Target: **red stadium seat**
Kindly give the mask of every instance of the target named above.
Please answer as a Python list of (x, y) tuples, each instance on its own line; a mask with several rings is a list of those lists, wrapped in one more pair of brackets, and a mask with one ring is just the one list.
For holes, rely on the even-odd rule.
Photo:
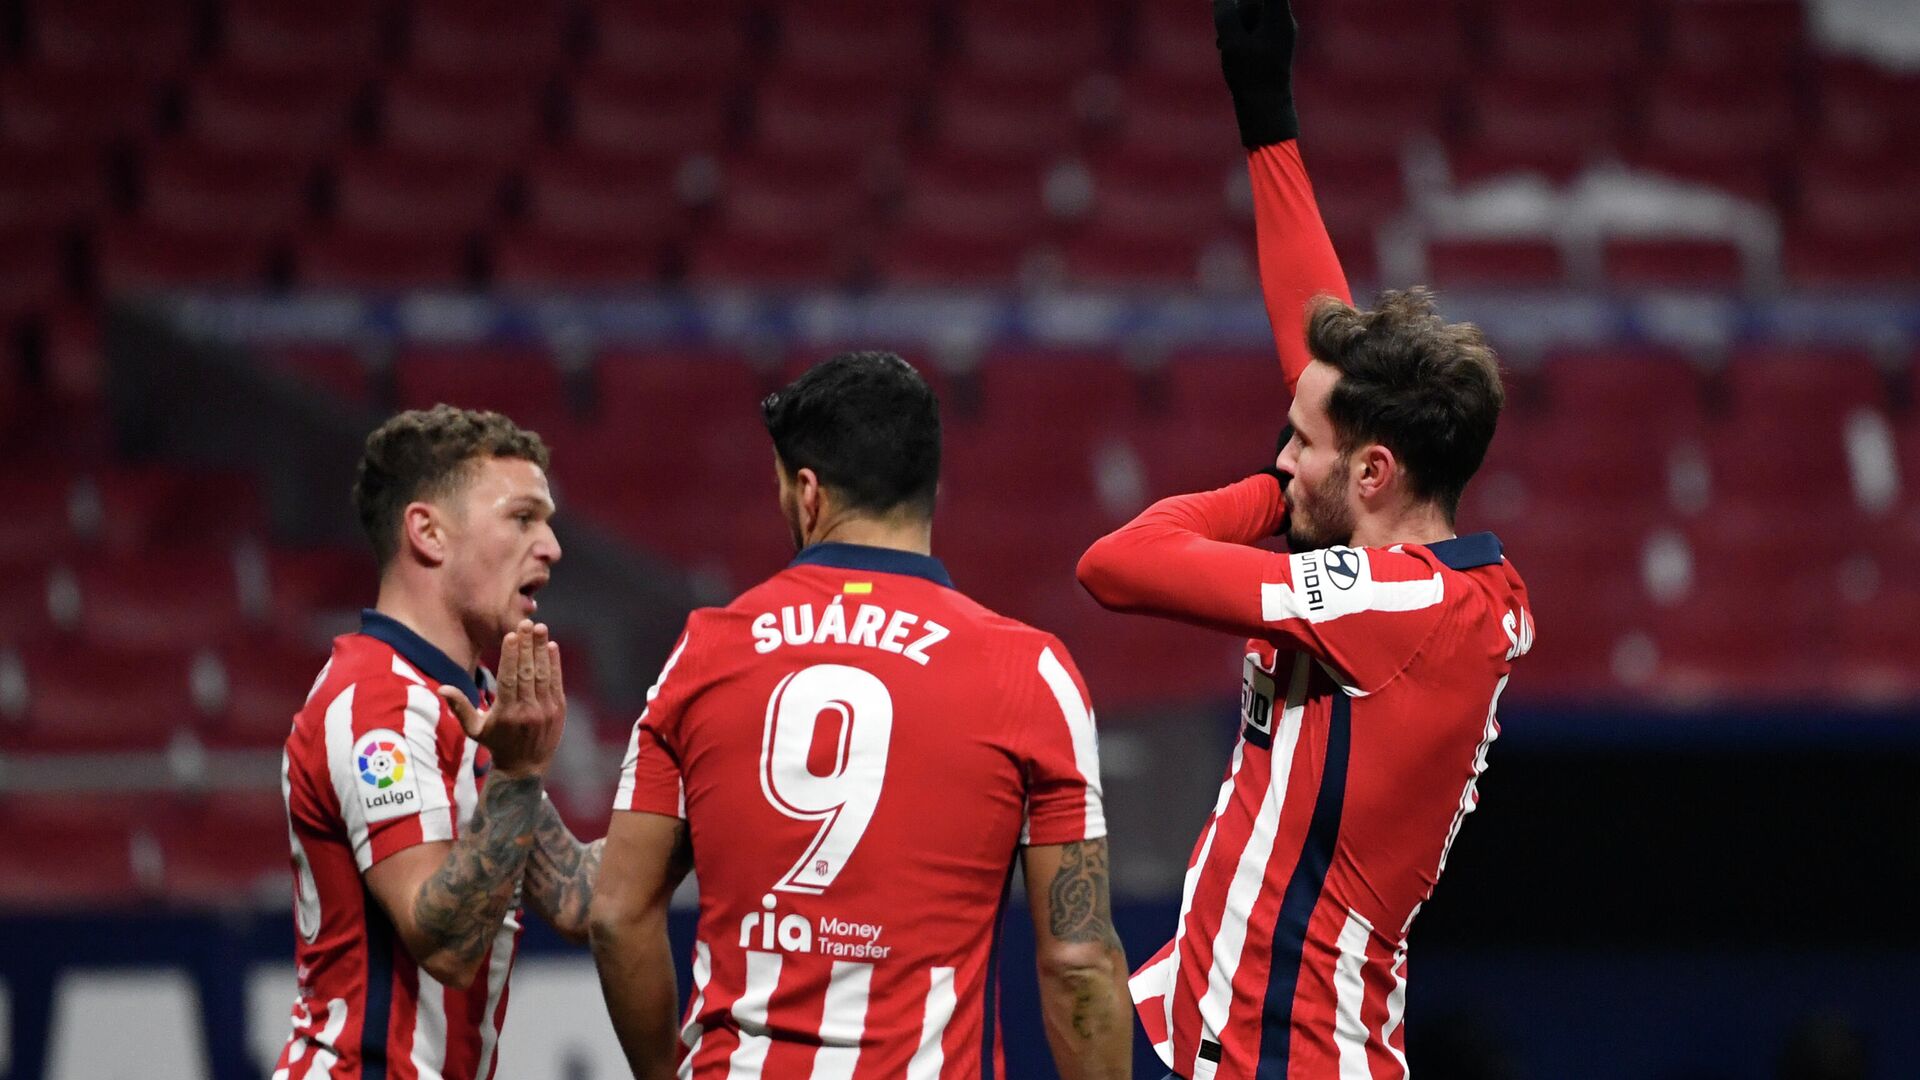
[(416, 0), (410, 5), (409, 60), (418, 68), (444, 72), (491, 76), (524, 84), (558, 68), (565, 58), (570, 6), (560, 0)]
[(97, 240), (96, 273), (101, 286), (112, 295), (178, 287), (255, 288), (264, 282), (270, 251), (262, 238), (249, 235), (210, 235), (191, 233), (144, 223), (128, 222), (109, 226)]
[(633, 73), (617, 70), (593, 70), (574, 81), (571, 91), (571, 129), (574, 140), (584, 147), (608, 153), (676, 157), (696, 153), (716, 153), (724, 147), (730, 122), (731, 88), (726, 82), (694, 84), (673, 81), (646, 71)]
[(1818, 137), (1857, 153), (1912, 153), (1910, 133), (1920, 129), (1920, 75), (1897, 72), (1865, 60), (1835, 55), (1825, 57), (1819, 70), (1818, 121), (1815, 126)]
[(1818, 639), (1824, 590), (1810, 580), (1782, 580), (1782, 568), (1772, 567), (1769, 576), (1777, 586), (1766, 591), (1767, 604), (1758, 603), (1750, 580), (1710, 589), (1701, 587), (1673, 608), (1648, 607), (1646, 627), (1656, 648), (1656, 665), (1650, 690), (1657, 696), (1681, 705), (1709, 701), (1756, 702), (1813, 701), (1822, 687), (1815, 655), (1807, 644)]
[(529, 224), (559, 236), (617, 238), (643, 247), (679, 236), (686, 228), (685, 215), (675, 188), (677, 161), (647, 153), (617, 153), (586, 147), (565, 147), (540, 154), (526, 173), (526, 216)]
[(62, 0), (58, 2), (33, 5), (34, 38), (39, 56), (50, 65), (79, 73), (129, 72), (163, 76), (175, 74), (187, 66), (192, 56), (198, 23), (195, 6), (188, 0), (156, 0), (150, 3), (129, 4), (115, 0)]
[[(1135, 377), (1118, 356), (1104, 351), (1033, 350), (1010, 347), (994, 350), (984, 358), (979, 369), (983, 423), (997, 431), (1070, 432), (1106, 427), (1120, 430), (1141, 411), (1141, 395)], [(1061, 402), (1075, 402), (1075, 409), (1061, 410)]]
[(1661, 5), (1667, 19), (1665, 38), (1666, 61), (1670, 66), (1708, 74), (1732, 75), (1751, 80), (1779, 79), (1802, 59), (1809, 37), (1799, 0), (1742, 0), (1738, 2), (1676, 3)]
[(957, 158), (1011, 159), (1026, 163), (1044, 162), (1070, 151), (1077, 143), (1080, 123), (1073, 101), (1073, 85), (1046, 74), (1004, 74), (967, 70), (946, 76), (937, 87), (933, 113), (934, 137), (942, 151)]
[(864, 219), (871, 196), (858, 182), (849, 182), (843, 162), (788, 159), (774, 154), (740, 155), (726, 163), (720, 209), (721, 223), (732, 231), (775, 239), (814, 239), (838, 234)]
[(931, 6), (923, 0), (855, 0), (802, 0), (783, 4), (778, 11), (780, 26), (778, 49), (781, 64), (788, 69), (811, 72), (826, 78), (873, 78), (902, 89), (922, 76), (931, 66)]
[(778, 155), (836, 158), (844, 165), (855, 164), (899, 143), (904, 138), (912, 106), (905, 84), (867, 72), (828, 78), (803, 69), (787, 68), (761, 84), (756, 98), (754, 143), (758, 148)]
[(1868, 352), (1859, 349), (1777, 346), (1757, 346), (1737, 349), (1730, 358), (1725, 374), (1738, 415), (1772, 419), (1797, 416), (1809, 421), (1841, 422), (1848, 413), (1861, 408), (1885, 410), (1888, 404), (1887, 384)]
[(1039, 169), (1028, 165), (949, 155), (920, 161), (911, 170), (895, 229), (880, 246), (875, 259), (881, 280), (900, 285), (974, 284), (1011, 281), (1018, 275), (1025, 253), (1047, 226)]
[(1510, 0), (1492, 5), (1487, 34), (1491, 57), (1495, 68), (1558, 78), (1574, 75), (1617, 77), (1642, 67), (1649, 52), (1645, 9), (1639, 4), (1579, 6), (1538, 4), (1524, 0)]
[(1401, 78), (1362, 74), (1376, 70), (1378, 61), (1370, 61), (1367, 66), (1356, 68), (1303, 67), (1295, 73), (1300, 116), (1313, 118), (1314, 137), (1302, 151), (1310, 160), (1327, 153), (1346, 154), (1396, 152), (1405, 141), (1416, 136), (1438, 136), (1447, 130), (1452, 84), (1438, 87), (1411, 83)]
[(103, 157), (90, 148), (57, 146), (40, 148), (0, 145), (0, 230), (48, 231), (64, 228), (87, 219), (104, 210), (107, 204), (106, 169)]
[(772, 233), (734, 227), (706, 234), (694, 243), (687, 275), (701, 284), (785, 287), (844, 284), (857, 274), (863, 258), (862, 245), (858, 237), (839, 235)]
[(536, 82), (506, 77), (483, 68), (476, 70), (414, 71), (388, 79), (382, 94), (383, 133), (388, 146), (426, 158), (478, 159), (497, 165), (514, 165), (528, 155), (543, 131), (542, 97)]
[(169, 902), (232, 908), (256, 909), (264, 899), (283, 903), (291, 888), (291, 855), (286, 805), (277, 791), (223, 791), (200, 797), (178, 795), (154, 823), (161, 859), (161, 879), (165, 897)]
[(1565, 284), (1565, 271), (1558, 245), (1546, 239), (1460, 239), (1435, 239), (1428, 244), (1427, 274), (1436, 284), (1458, 286), (1506, 286), (1548, 287)]
[(1471, 146), (1480, 150), (1532, 156), (1549, 163), (1591, 161), (1610, 152), (1619, 138), (1621, 106), (1616, 84), (1606, 79), (1578, 79), (1544, 73), (1533, 76), (1488, 78), (1477, 81), (1470, 92)]
[(1113, 28), (1106, 19), (1106, 8), (1089, 0), (1068, 0), (1047, 4), (1034, 4), (1021, 0), (965, 0), (956, 11), (960, 55), (977, 70), (1014, 74), (1036, 71), (1084, 72), (1108, 63), (1113, 53)]
[(1470, 53), (1467, 32), (1469, 22), (1458, 4), (1446, 1), (1427, 3), (1410, 0), (1358, 0), (1329, 6), (1306, 39), (1310, 44), (1313, 64), (1339, 71), (1390, 71), (1397, 77), (1428, 80), (1430, 85), (1452, 79), (1466, 69)]
[(236, 67), (260, 73), (277, 72), (292, 76), (323, 79), (341, 72), (368, 72), (380, 59), (383, 30), (383, 6), (379, 0), (342, 0), (319, 6), (288, 0), (225, 0), (220, 9), (223, 17), (223, 53)]
[(242, 239), (271, 237), (285, 233), (307, 217), (313, 176), (309, 163), (287, 155), (238, 154), (190, 142), (170, 141), (152, 147), (143, 158), (144, 218), (160, 228), (185, 234)]
[(609, 236), (577, 233), (536, 226), (519, 229), (496, 238), (491, 249), (492, 283), (498, 288), (522, 290), (580, 289), (611, 289), (658, 283), (666, 269), (666, 240), (657, 236)]
[[(269, 551), (268, 571), (274, 617), (293, 636), (306, 636), (313, 628), (309, 623), (317, 616), (343, 613), (350, 616), (374, 602), (377, 570), (370, 549), (360, 545), (341, 547), (298, 548), (277, 547)], [(357, 626), (357, 617), (335, 626), (333, 632), (347, 632)]]
[(302, 645), (292, 645), (273, 639), (259, 639), (223, 650), (218, 662), (225, 678), (225, 693), (218, 696), (218, 708), (204, 720), (200, 733), (204, 741), (215, 748), (277, 748), (286, 740), (294, 713), (300, 709), (327, 660), (326, 650)]
[(748, 56), (749, 5), (741, 0), (660, 0), (643, 4), (608, 2), (594, 4), (595, 63), (610, 70), (642, 74), (664, 83), (696, 82), (707, 88), (726, 86), (740, 70)]
[(1088, 231), (1067, 238), (1060, 246), (1065, 275), (1069, 282), (1084, 285), (1121, 288), (1138, 287), (1193, 287), (1199, 282), (1202, 238)]
[(1284, 419), (1288, 399), (1277, 354), (1270, 344), (1237, 349), (1182, 351), (1169, 357), (1163, 370), (1167, 388), (1166, 403), (1169, 415), (1177, 422), (1195, 426), (1267, 426), (1277, 433)]
[(508, 413), (519, 422), (535, 429), (563, 422), (567, 412), (564, 384), (547, 351), (535, 346), (465, 347), (417, 347), (404, 348), (395, 358), (394, 371), (397, 402), (402, 408), (428, 408), (441, 403)]
[(0, 800), (0, 827), (11, 837), (33, 837), (33, 841), (0, 845), (0, 906), (10, 910), (39, 910), (68, 912), (81, 908), (96, 910), (133, 906), (143, 899), (148, 884), (136, 870), (131, 841), (138, 824), (153, 812), (154, 797), (110, 794), (52, 794), (35, 792), (10, 795)]
[(1902, 239), (1920, 249), (1920, 210), (1911, 194), (1920, 188), (1920, 159), (1892, 154), (1843, 155), (1823, 152), (1804, 161), (1797, 177), (1800, 200), (1799, 219), (1805, 226), (1831, 238), (1854, 237), (1869, 241), (1880, 236)]
[(500, 174), (482, 163), (456, 156), (419, 155), (393, 150), (371, 150), (345, 156), (336, 165), (336, 220), (345, 226), (375, 232), (445, 239), (465, 235), (488, 224), (500, 209), (502, 186)]
[(1102, 156), (1093, 163), (1094, 200), (1086, 228), (1113, 235), (1204, 240), (1228, 229), (1226, 196), (1230, 181), (1238, 177), (1246, 167), (1229, 154), (1217, 170), (1196, 169), (1193, 162), (1175, 162), (1125, 151)]
[(1371, 232), (1396, 216), (1406, 202), (1406, 191), (1397, 148), (1378, 146), (1367, 149), (1323, 149), (1315, 145), (1302, 150), (1321, 213), (1343, 259), (1352, 257), (1338, 241), (1365, 232), (1371, 248)]
[(1701, 414), (1703, 389), (1699, 370), (1678, 354), (1649, 349), (1562, 349), (1550, 353), (1543, 367), (1551, 420), (1583, 415), (1612, 418), (1630, 415), (1640, 417), (1646, 430), (1673, 433), (1696, 426)]
[(874, 272), (882, 283), (902, 288), (991, 286), (1011, 284), (1018, 280), (1027, 264), (1029, 242), (1018, 235), (948, 231), (933, 223), (915, 222), (896, 227), (878, 242), (872, 258)]
[(57, 645), (31, 648), (23, 652), (28, 688), (28, 703), (24, 723), (4, 734), (4, 749), (15, 753), (150, 750), (164, 748), (195, 710), (189, 687), (189, 658), (176, 651), (122, 650)]
[(87, 641), (111, 648), (157, 649), (193, 643), (212, 644), (236, 639), (245, 633), (249, 623), (241, 611), (232, 556), (218, 549), (202, 552), (183, 551), (155, 552), (135, 558), (95, 561), (77, 568), (80, 603), (79, 631)]
[(98, 471), (87, 478), (83, 491), (90, 512), (97, 503), (98, 519), (87, 535), (100, 546), (115, 552), (137, 554), (154, 547), (188, 547), (198, 544), (227, 544), (264, 531), (265, 515), (252, 482), (245, 474), (225, 471), (141, 467)]
[(362, 88), (359, 78), (336, 71), (302, 72), (228, 65), (213, 66), (197, 74), (187, 97), (184, 120), (187, 133), (201, 145), (237, 153), (274, 154), (311, 162), (346, 142), (354, 103)]
[(1789, 87), (1771, 82), (1731, 82), (1719, 76), (1670, 75), (1650, 83), (1641, 130), (1648, 147), (1657, 154), (1683, 154), (1705, 160), (1756, 161), (1776, 160), (1792, 149), (1799, 122)]
[(1115, 138), (1124, 155), (1136, 161), (1154, 160), (1200, 168), (1244, 167), (1230, 110), (1221, 108), (1216, 80), (1203, 83), (1163, 83), (1137, 79), (1128, 84)]
[(16, 319), (51, 307), (65, 295), (67, 283), (66, 262), (66, 238), (58, 231), (41, 228), (7, 228), (0, 225), (0, 249), (9, 253), (7, 259), (0, 263), (0, 326), (10, 325)]
[(1199, 14), (1193, 5), (1174, 0), (1142, 0), (1130, 25), (1130, 52), (1138, 69), (1148, 74), (1150, 78), (1192, 83), (1220, 77), (1218, 54), (1215, 45), (1216, 32), (1211, 20)]
[(1812, 419), (1795, 415), (1757, 414), (1718, 424), (1709, 430), (1705, 446), (1716, 502), (1730, 500), (1819, 509), (1833, 520), (1852, 511), (1852, 493), (1847, 481), (1849, 470), (1842, 425), (1834, 416)]
[(1738, 290), (1748, 278), (1740, 249), (1730, 241), (1705, 239), (1647, 239), (1609, 238), (1602, 251), (1604, 274), (1609, 284), (1631, 288), (1648, 287), (1664, 288), (1679, 287), (1719, 290)]
[(71, 148), (78, 150), (97, 149), (116, 139), (144, 134), (158, 119), (159, 93), (155, 80), (149, 76), (113, 66), (99, 70), (79, 71), (18, 66), (0, 71), (0, 143)]
[(1786, 232), (1782, 262), (1789, 282), (1801, 287), (1855, 289), (1860, 287), (1909, 288), (1920, 282), (1920, 250), (1905, 236), (1858, 237), (1833, 235), (1818, 229), (1798, 228)]
[(364, 228), (337, 227), (307, 234), (296, 244), (294, 278), (303, 287), (321, 289), (363, 289), (390, 290), (462, 288), (470, 282), (468, 241), (461, 237), (422, 236), (409, 231), (396, 233)]

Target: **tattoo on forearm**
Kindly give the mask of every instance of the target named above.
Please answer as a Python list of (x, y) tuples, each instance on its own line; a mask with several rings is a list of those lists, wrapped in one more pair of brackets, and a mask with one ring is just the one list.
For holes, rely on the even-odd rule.
[(540, 777), (511, 778), (495, 775), (487, 779), (480, 803), (465, 830), (454, 843), (443, 866), (424, 883), (413, 905), (416, 923), (446, 950), (466, 963), (479, 959), (491, 944), (513, 899), (534, 843), (534, 826), (544, 804)]
[(526, 880), (528, 896), (534, 907), (559, 929), (584, 934), (605, 840), (582, 844), (571, 833), (550, 802), (543, 801), (540, 818), (534, 831), (534, 846), (527, 868)]
[(1071, 943), (1096, 942), (1118, 948), (1120, 943), (1112, 925), (1109, 883), (1109, 861), (1107, 840), (1102, 838), (1063, 845), (1061, 864), (1049, 889), (1050, 932), (1058, 940)]

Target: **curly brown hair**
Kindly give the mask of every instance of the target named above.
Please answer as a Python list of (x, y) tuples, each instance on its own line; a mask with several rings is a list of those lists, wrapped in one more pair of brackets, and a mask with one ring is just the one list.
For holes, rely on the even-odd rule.
[(539, 434), (520, 428), (510, 418), (496, 412), (469, 410), (441, 404), (425, 410), (410, 410), (394, 416), (369, 435), (357, 466), (352, 495), (358, 517), (373, 546), (379, 564), (383, 569), (398, 551), (400, 518), (406, 506), (415, 501), (445, 498), (458, 492), (471, 473), (473, 464), (482, 458), (499, 457), (527, 460), (546, 470), (550, 454)]
[(1372, 441), (1387, 446), (1406, 468), (1414, 496), (1436, 502), (1452, 520), (1465, 487), (1483, 461), (1505, 401), (1498, 360), (1477, 325), (1445, 322), (1427, 289), (1384, 292), (1372, 310), (1361, 310), (1330, 296), (1317, 297), (1306, 318), (1306, 334), (1312, 356), (1340, 371), (1327, 407), (1343, 450)]

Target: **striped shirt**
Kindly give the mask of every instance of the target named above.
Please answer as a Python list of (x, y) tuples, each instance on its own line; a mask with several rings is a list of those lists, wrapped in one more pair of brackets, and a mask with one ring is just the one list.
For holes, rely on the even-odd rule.
[(614, 808), (686, 818), (702, 905), (682, 1035), (679, 1076), (704, 1080), (970, 1080), (1005, 1076), (997, 1013), (999, 930), (1013, 863), (1022, 844), (1054, 845), (1105, 836), (1093, 718), (1084, 685), (1059, 640), (982, 608), (951, 587), (941, 563), (924, 555), (856, 545), (811, 546), (787, 569), (725, 607), (694, 612), (634, 730)]
[(496, 1046), (507, 1003), (507, 985), (520, 929), (518, 910), (509, 910), (471, 988), (461, 991), (442, 986), (412, 957), (361, 877), (377, 862), (416, 844), (454, 839), (476, 808), (489, 758), (435, 692), (440, 685), (459, 686), (477, 705), (484, 700), (482, 688), (442, 652), (390, 617), (367, 610), (359, 633), (340, 637), (292, 727), (282, 758), (282, 786), (289, 813), (295, 902), (298, 996), (292, 1010), (292, 1034), (275, 1068), (272, 1080), (484, 1080), (494, 1075)]

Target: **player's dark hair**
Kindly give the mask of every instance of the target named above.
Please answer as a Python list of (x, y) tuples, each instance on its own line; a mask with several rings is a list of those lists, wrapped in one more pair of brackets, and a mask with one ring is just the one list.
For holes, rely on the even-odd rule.
[(472, 466), (482, 458), (501, 457), (528, 460), (546, 470), (550, 452), (538, 434), (523, 429), (502, 414), (440, 404), (426, 410), (410, 410), (394, 416), (369, 435), (356, 469), (352, 495), (356, 511), (383, 569), (399, 550), (399, 534), (402, 512), (411, 502), (443, 498), (457, 492), (471, 474)]
[(941, 458), (941, 429), (937, 397), (919, 373), (900, 356), (883, 350), (842, 353), (815, 366), (761, 403), (765, 423), (783, 466), (791, 473), (809, 467), (854, 510), (880, 516), (904, 510), (929, 519), (933, 512)]
[(1476, 325), (1443, 321), (1427, 289), (1385, 292), (1372, 310), (1359, 310), (1329, 295), (1318, 298), (1307, 313), (1306, 332), (1311, 355), (1340, 371), (1327, 408), (1343, 449), (1375, 441), (1389, 448), (1406, 469), (1414, 495), (1438, 503), (1451, 522), (1466, 485), (1483, 461), (1505, 400), (1498, 361)]

